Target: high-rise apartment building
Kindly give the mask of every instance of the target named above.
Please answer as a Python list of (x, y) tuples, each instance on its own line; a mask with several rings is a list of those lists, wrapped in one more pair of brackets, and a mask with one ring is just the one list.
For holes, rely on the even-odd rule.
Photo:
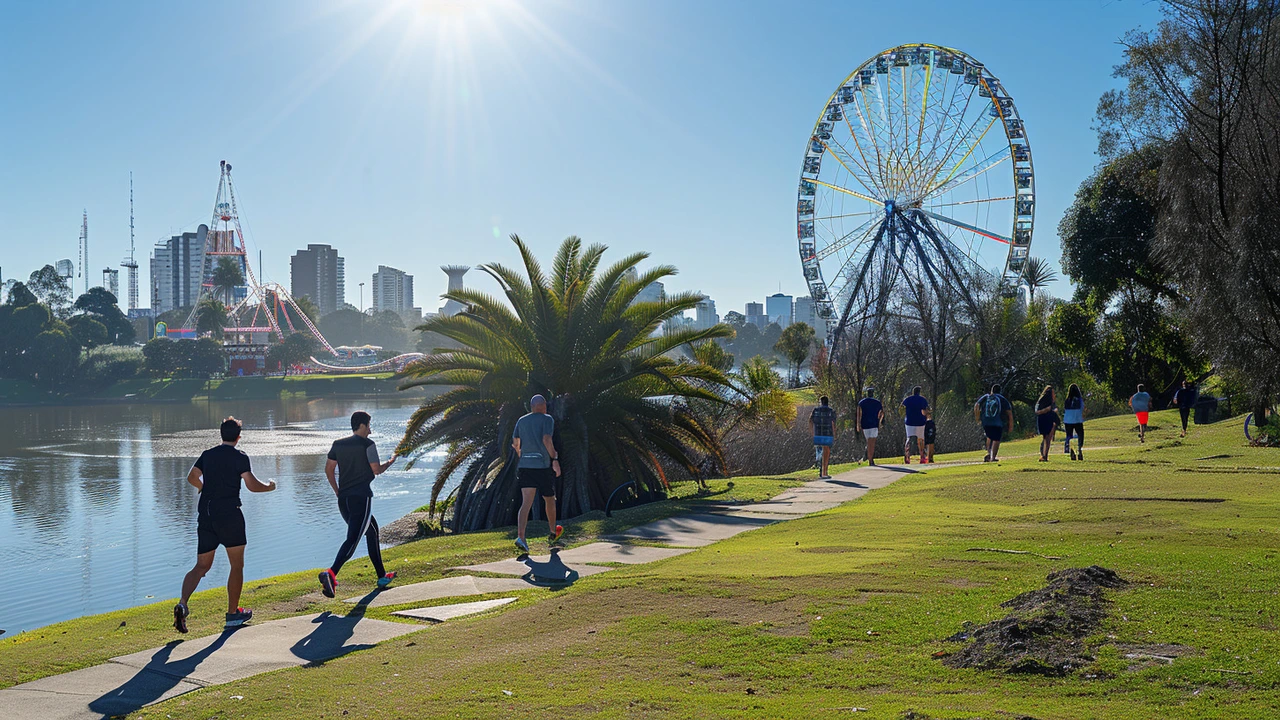
[(114, 296), (119, 300), (119, 271), (112, 268), (105, 268), (103, 271), (103, 278), (102, 287), (110, 292)]
[(705, 296), (695, 305), (695, 312), (694, 327), (699, 330), (711, 328), (720, 322), (720, 318), (716, 310), (715, 302), (710, 298)]
[(776, 323), (784, 328), (790, 325), (793, 321), (793, 296), (777, 293), (766, 298), (765, 304), (768, 323)]
[(297, 251), (290, 260), (291, 280), (290, 292), (295, 297), (308, 296), (316, 306), (321, 316), (327, 315), (341, 308), (345, 302), (345, 261), (334, 248), (326, 244), (308, 244), (307, 249)]
[(814, 329), (816, 340), (825, 343), (827, 327), (826, 322), (817, 315), (817, 307), (811, 296), (803, 296), (795, 299), (793, 307), (794, 322), (804, 322)]
[(759, 329), (763, 329), (768, 324), (763, 303), (747, 302), (745, 308), (746, 323), (756, 325)]
[[(658, 281), (654, 281), (645, 286), (637, 295), (632, 303), (645, 302), (659, 302), (665, 300), (665, 287), (663, 283)], [(634, 267), (625, 272), (624, 278), (634, 282), (638, 279), (639, 275)]]
[[(372, 305), (375, 312), (391, 311), (406, 317), (414, 315), (413, 276), (395, 268), (379, 265), (378, 270), (373, 276), (372, 289)], [(421, 311), (416, 309), (419, 316)]]
[(200, 224), (196, 232), (188, 232), (159, 241), (155, 247), (150, 258), (151, 308), (156, 315), (176, 309), (194, 305), (200, 297), (205, 246), (208, 230), (206, 225)]
[(73, 278), (75, 274), (75, 267), (73, 262), (69, 259), (62, 259), (55, 262), (55, 269), (58, 275), (65, 279)]

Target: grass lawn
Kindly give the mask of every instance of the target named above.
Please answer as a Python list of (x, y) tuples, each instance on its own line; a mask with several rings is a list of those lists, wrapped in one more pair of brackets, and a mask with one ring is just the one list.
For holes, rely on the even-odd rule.
[[(832, 511), (762, 528), (676, 558), (587, 577), (560, 593), (530, 593), (498, 612), (446, 624), (317, 666), (281, 671), (185, 695), (135, 714), (146, 718), (503, 717), (823, 718), (848, 716), (857, 707), (873, 718), (1267, 718), (1280, 716), (1279, 620), (1280, 450), (1245, 447), (1239, 419), (1194, 428), (1186, 441), (1177, 439), (1176, 412), (1158, 412), (1145, 445), (1138, 445), (1131, 416), (1090, 421), (1086, 462), (1070, 462), (1057, 446), (1049, 464), (1036, 463), (1036, 441), (1009, 442), (999, 465), (938, 465)], [(957, 647), (942, 640), (969, 622), (984, 623), (1006, 615), (999, 603), (1044, 584), (1047, 572), (1093, 564), (1111, 567), (1131, 584), (1110, 594), (1110, 615), (1087, 641), (1097, 660), (1083, 672), (1058, 678), (948, 668), (931, 656)], [(167, 641), (168, 602), (144, 608), (65, 623), (0, 643), (0, 678), (31, 677)], [(508, 532), (418, 541), (392, 551), (391, 566), (414, 579), (436, 577), (442, 567), (465, 559), (507, 555)], [(337, 607), (305, 594), (310, 572), (255, 584), (245, 600), (277, 615)], [(199, 598), (196, 634), (214, 633), (222, 596), (213, 591)], [(1156, 644), (1183, 644), (1188, 653), (1170, 663), (1123, 656)], [(648, 506), (591, 527), (632, 525), (663, 509)], [(767, 495), (769, 480), (740, 480), (732, 493)], [(116, 627), (125, 618), (140, 642), (123, 643)], [(1062, 559), (992, 552), (975, 548), (1029, 551)]]

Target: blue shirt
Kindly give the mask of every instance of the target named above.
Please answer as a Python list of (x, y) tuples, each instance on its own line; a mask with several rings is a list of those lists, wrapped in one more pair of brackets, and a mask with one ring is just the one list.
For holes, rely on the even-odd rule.
[(1150, 409), (1151, 396), (1144, 391), (1133, 394), (1131, 398), (1132, 409), (1136, 412), (1148, 412)]
[(1083, 411), (1084, 407), (1082, 398), (1078, 397), (1067, 398), (1064, 404), (1064, 413), (1063, 420), (1065, 424), (1083, 424)]
[(874, 398), (868, 397), (858, 401), (858, 406), (861, 410), (861, 429), (878, 429), (879, 415), (882, 411), (883, 407), (881, 402)]
[(919, 395), (913, 395), (906, 398), (902, 401), (903, 408), (906, 408), (905, 419), (905, 425), (915, 427), (925, 425), (925, 419), (922, 411), (929, 407), (927, 399)]
[(521, 455), (518, 462), (517, 468), (550, 468), (551, 460), (544, 443), (544, 436), (552, 436), (554, 432), (554, 419), (547, 413), (529, 413), (518, 419), (514, 429), (514, 436), (520, 439), (520, 449)]

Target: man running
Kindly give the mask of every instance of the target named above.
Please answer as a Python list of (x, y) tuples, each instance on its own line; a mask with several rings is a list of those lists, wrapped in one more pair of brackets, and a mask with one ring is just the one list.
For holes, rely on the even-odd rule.
[(983, 462), (998, 462), (998, 451), (1006, 426), (1011, 432), (1013, 425), (1012, 407), (1008, 400), (1001, 395), (1001, 386), (995, 383), (989, 392), (978, 399), (974, 406), (974, 419), (982, 424), (986, 438), (986, 446), (987, 452)]
[(221, 444), (203, 452), (189, 471), (187, 481), (199, 491), (197, 534), (197, 562), (184, 578), (180, 602), (173, 608), (174, 628), (181, 633), (187, 633), (188, 602), (201, 580), (210, 569), (218, 546), (224, 546), (230, 565), (230, 570), (227, 584), (228, 608), (225, 618), (225, 628), (240, 627), (252, 618), (252, 611), (238, 606), (243, 584), (244, 554), (247, 540), (239, 493), (242, 479), (246, 488), (252, 492), (269, 492), (276, 489), (275, 482), (262, 483), (252, 474), (248, 455), (236, 448), (241, 435), (241, 422), (229, 416), (220, 426)]
[(366, 411), (356, 411), (349, 420), (354, 434), (333, 442), (327, 457), (325, 472), (328, 481), (336, 495), (341, 516), (347, 524), (347, 533), (331, 567), (318, 574), (323, 595), (333, 599), (338, 584), (336, 578), (343, 565), (353, 556), (361, 535), (366, 538), (369, 557), (377, 574), (377, 588), (387, 588), (396, 574), (386, 572), (381, 558), (379, 528), (371, 510), (373, 495), (371, 485), (374, 478), (389, 469), (399, 456), (395, 452), (387, 462), (381, 464), (375, 443), (369, 437), (371, 430), (371, 417)]
[(923, 411), (929, 408), (929, 403), (921, 394), (922, 390), (921, 386), (914, 386), (911, 395), (902, 400), (902, 405), (905, 409), (904, 464), (910, 464), (911, 455), (910, 446), (912, 438), (916, 439), (917, 448), (923, 461), (926, 456), (924, 437), (924, 429), (926, 422)]
[(1189, 416), (1191, 411), (1194, 407), (1198, 398), (1198, 392), (1192, 384), (1185, 380), (1182, 380), (1181, 387), (1175, 394), (1173, 400), (1173, 404), (1178, 407), (1182, 426), (1181, 437), (1186, 437)]
[(829, 400), (828, 396), (821, 396), (820, 405), (814, 408), (811, 413), (810, 424), (814, 445), (821, 448), (820, 474), (819, 479), (830, 479), (828, 472), (829, 467), (830, 453), (835, 437), (835, 412), (829, 405)]
[(1146, 392), (1144, 384), (1137, 384), (1137, 391), (1129, 400), (1129, 405), (1134, 412), (1139, 425), (1139, 435), (1141, 443), (1145, 443), (1145, 434), (1147, 429), (1151, 399), (1150, 395)]
[(874, 397), (875, 391), (873, 387), (867, 387), (864, 392), (865, 397), (859, 401), (857, 405), (855, 425), (865, 437), (867, 445), (867, 458), (870, 466), (875, 466), (874, 458), (879, 426), (883, 419), (884, 413), (882, 403)]
[(561, 474), (560, 463), (553, 444), (554, 420), (547, 412), (547, 401), (542, 395), (534, 395), (530, 401), (531, 412), (518, 419), (513, 432), (513, 448), (519, 459), (517, 465), (517, 485), (522, 495), (517, 524), (518, 535), (515, 545), (524, 553), (530, 552), (526, 537), (527, 524), (536, 496), (540, 494), (543, 498), (550, 531), (547, 544), (552, 545), (560, 538), (564, 531), (563, 527), (556, 524), (556, 504), (555, 481)]

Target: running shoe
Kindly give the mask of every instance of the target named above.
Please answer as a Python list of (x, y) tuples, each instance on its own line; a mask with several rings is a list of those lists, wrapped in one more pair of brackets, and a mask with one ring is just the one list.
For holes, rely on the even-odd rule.
[(522, 538), (518, 538), (515, 540), (515, 544), (518, 549), (525, 553), (529, 553), (529, 547), (525, 539)]
[(386, 589), (396, 577), (396, 572), (389, 572), (377, 579), (377, 587), (380, 589)]
[(334, 598), (337, 585), (336, 574), (330, 569), (321, 572), (318, 577), (322, 590), (324, 596), (330, 598)]
[(564, 528), (560, 525), (556, 525), (553, 532), (549, 535), (548, 539), (549, 543), (554, 543), (560, 539), (564, 532)]
[(252, 610), (241, 607), (239, 607), (236, 612), (226, 614), (225, 628), (232, 628), (239, 627), (249, 622), (252, 618), (253, 614)]
[(186, 623), (189, 611), (182, 603), (175, 605), (173, 610), (174, 622), (174, 628), (180, 633), (186, 634), (188, 630)]
[(1076, 454), (1074, 451), (1070, 451), (1070, 459), (1074, 461), (1075, 460), (1077, 459)]
[(1077, 453), (1077, 458), (1075, 459), (1082, 461), (1083, 459), (1083, 450), (1084, 449), (1080, 448)]

